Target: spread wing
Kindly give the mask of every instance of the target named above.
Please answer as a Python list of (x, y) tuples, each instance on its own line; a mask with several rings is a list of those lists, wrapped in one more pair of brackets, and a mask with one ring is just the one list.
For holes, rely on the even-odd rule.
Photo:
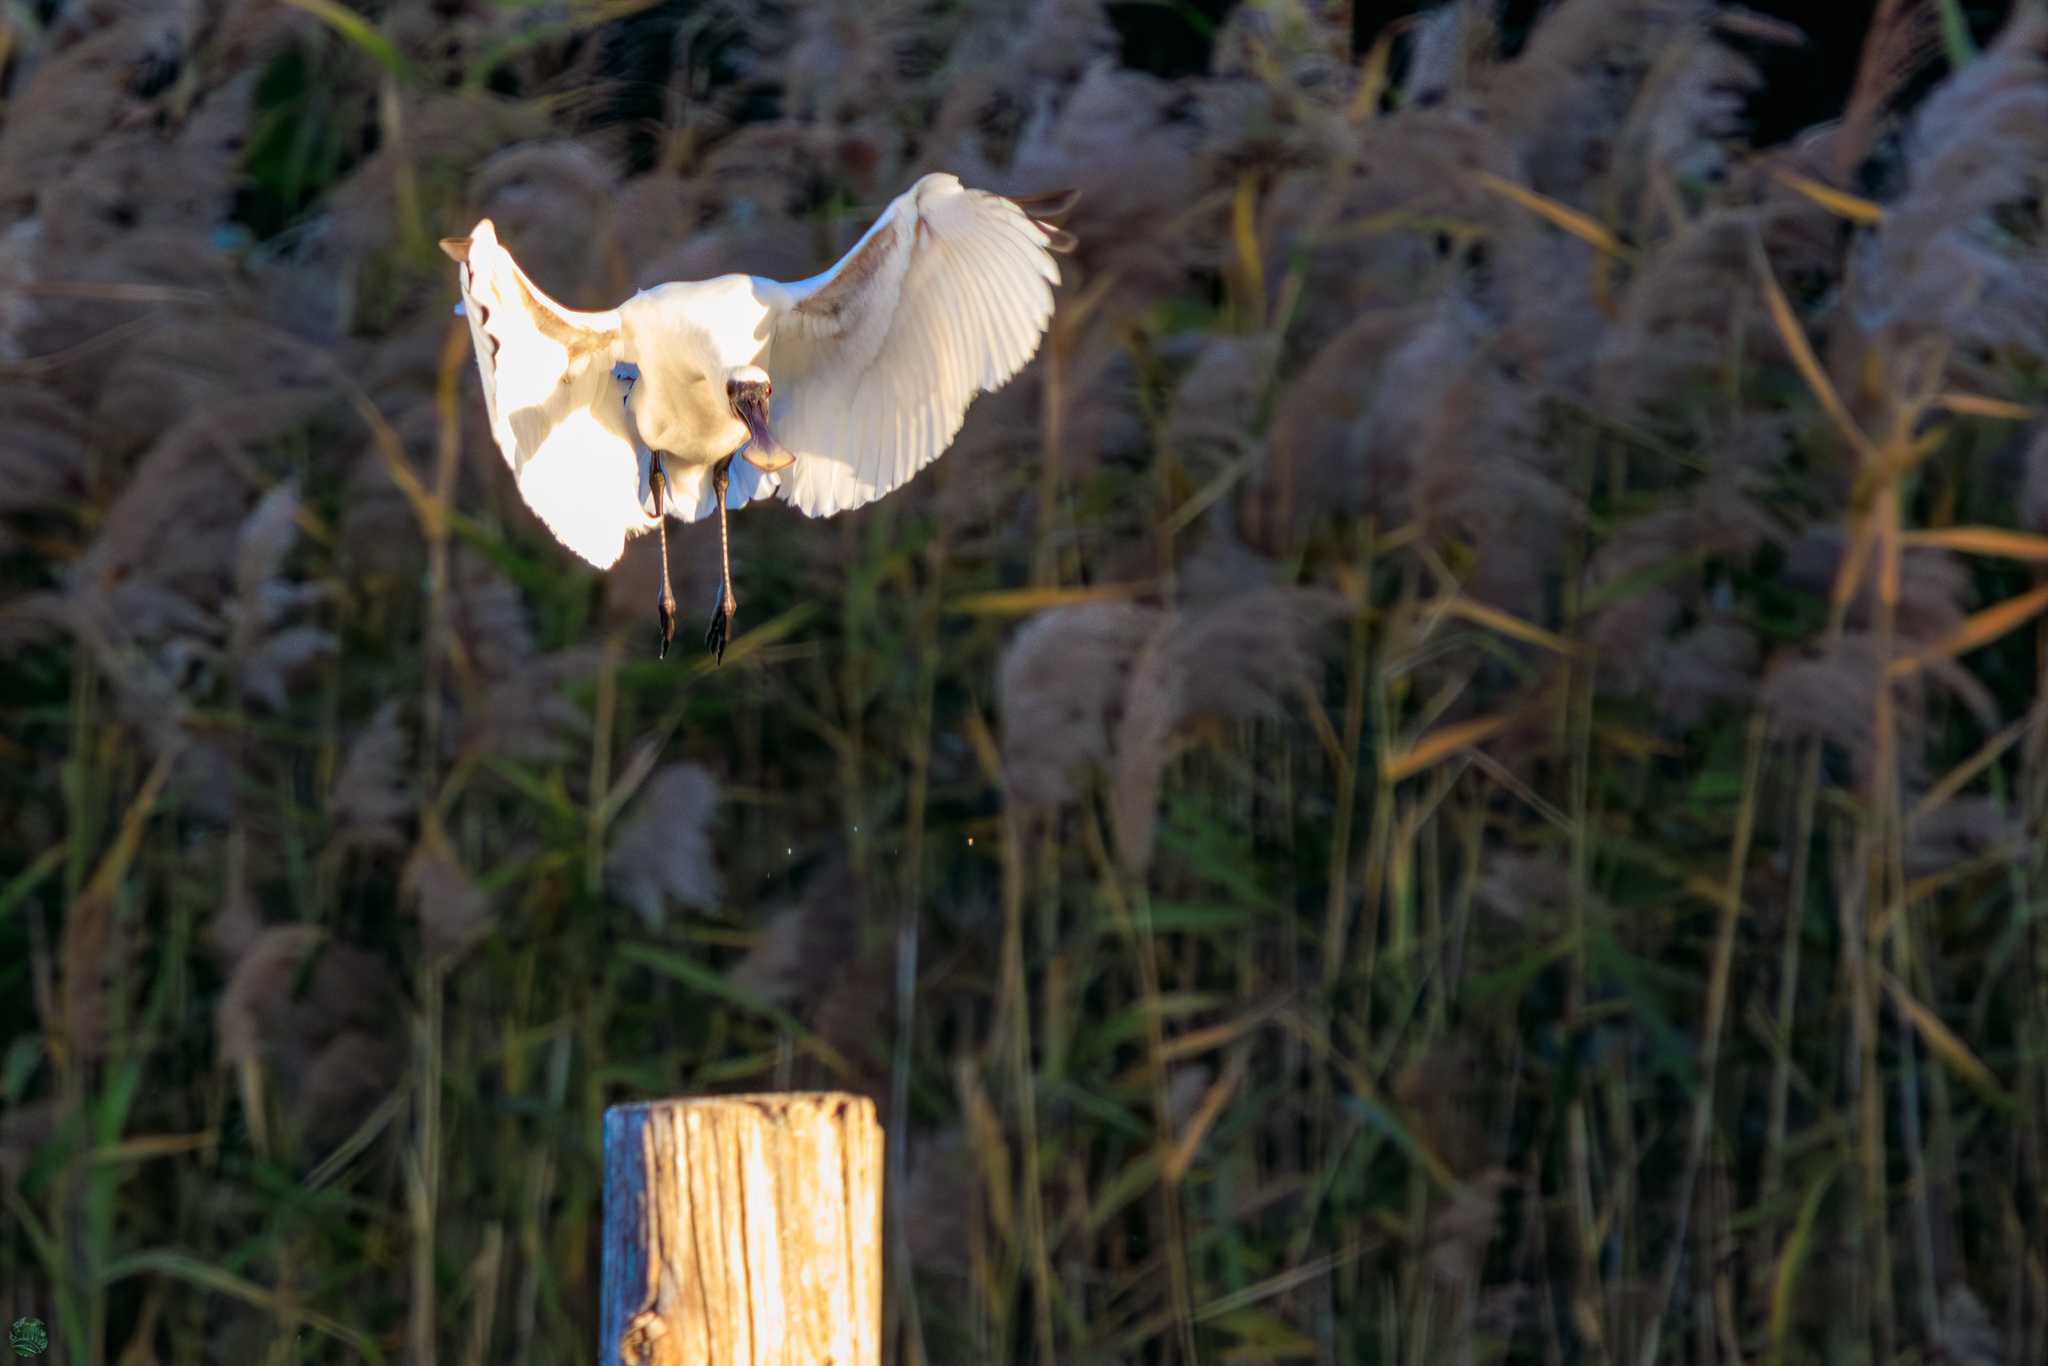
[(625, 381), (614, 371), (621, 357), (617, 312), (588, 313), (565, 309), (537, 288), (498, 241), (491, 221), (485, 218), (468, 238), (444, 240), (442, 247), (458, 264), (463, 308), (470, 325), (492, 431), (527, 503), (563, 544), (598, 568), (608, 568), (619, 559), (628, 533), (652, 526), (640, 500), (644, 452), (627, 425), (624, 409)]
[(1048, 200), (1022, 202), (963, 187), (954, 175), (925, 175), (894, 202), (845, 257), (825, 274), (792, 284), (760, 283), (776, 306), (763, 363), (773, 379), (772, 426), (775, 438), (797, 458), (780, 476), (784, 496), (807, 515), (822, 516), (861, 506), (905, 483), (950, 446), (974, 397), (1004, 385), (1035, 355), (1049, 321), (1059, 272), (1052, 253), (1071, 249), (1071, 238), (1035, 220), (1033, 212), (1057, 212)]

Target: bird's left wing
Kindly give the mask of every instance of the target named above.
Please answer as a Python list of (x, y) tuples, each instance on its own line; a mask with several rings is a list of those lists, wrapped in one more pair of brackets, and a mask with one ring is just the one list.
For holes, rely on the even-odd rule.
[(792, 284), (758, 282), (774, 310), (762, 363), (772, 377), (771, 427), (776, 441), (797, 457), (780, 475), (784, 497), (809, 516), (824, 516), (865, 504), (906, 482), (950, 446), (974, 397), (1004, 385), (1034, 356), (1050, 319), (1059, 272), (1052, 253), (1072, 247), (1067, 235), (1036, 220), (1033, 212), (1056, 212), (1047, 201), (1019, 201), (964, 187), (954, 175), (927, 174), (896, 200), (843, 259), (823, 275)]
[(624, 406), (626, 383), (616, 371), (621, 355), (618, 313), (569, 311), (537, 288), (498, 241), (491, 221), (485, 218), (468, 238), (444, 240), (442, 247), (458, 263), (463, 308), (470, 325), (493, 436), (514, 473), (523, 498), (561, 543), (600, 569), (611, 567), (621, 556), (627, 534), (654, 525), (640, 499), (645, 469), (644, 449), (629, 428)]

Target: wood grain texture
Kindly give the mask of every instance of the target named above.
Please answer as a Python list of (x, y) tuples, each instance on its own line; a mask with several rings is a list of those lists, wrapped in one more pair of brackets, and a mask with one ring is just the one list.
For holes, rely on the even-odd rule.
[(667, 1101), (612, 1107), (605, 1116), (604, 1268), (600, 1362), (632, 1366), (880, 1366), (884, 1137), (871, 1100), (843, 1093), (789, 1093)]

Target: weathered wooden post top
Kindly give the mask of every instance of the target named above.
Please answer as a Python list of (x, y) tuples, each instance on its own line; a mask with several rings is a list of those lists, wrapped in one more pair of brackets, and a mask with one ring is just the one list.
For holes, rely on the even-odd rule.
[(601, 1366), (881, 1366), (883, 1136), (873, 1103), (865, 1097), (830, 1092), (763, 1094), (617, 1105), (606, 1111)]

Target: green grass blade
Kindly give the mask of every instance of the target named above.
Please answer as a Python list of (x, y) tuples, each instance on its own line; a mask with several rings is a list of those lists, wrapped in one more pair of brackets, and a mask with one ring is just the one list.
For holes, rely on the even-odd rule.
[(168, 1276), (269, 1311), (283, 1323), (304, 1325), (351, 1347), (363, 1360), (381, 1365), (385, 1358), (373, 1340), (366, 1334), (324, 1314), (295, 1305), (277, 1293), (175, 1249), (155, 1249), (134, 1254), (109, 1264), (103, 1280), (108, 1284), (130, 1276), (151, 1273)]
[(402, 78), (412, 76), (412, 66), (390, 39), (369, 19), (335, 0), (284, 0), (290, 5), (324, 22), (346, 40), (393, 74)]

